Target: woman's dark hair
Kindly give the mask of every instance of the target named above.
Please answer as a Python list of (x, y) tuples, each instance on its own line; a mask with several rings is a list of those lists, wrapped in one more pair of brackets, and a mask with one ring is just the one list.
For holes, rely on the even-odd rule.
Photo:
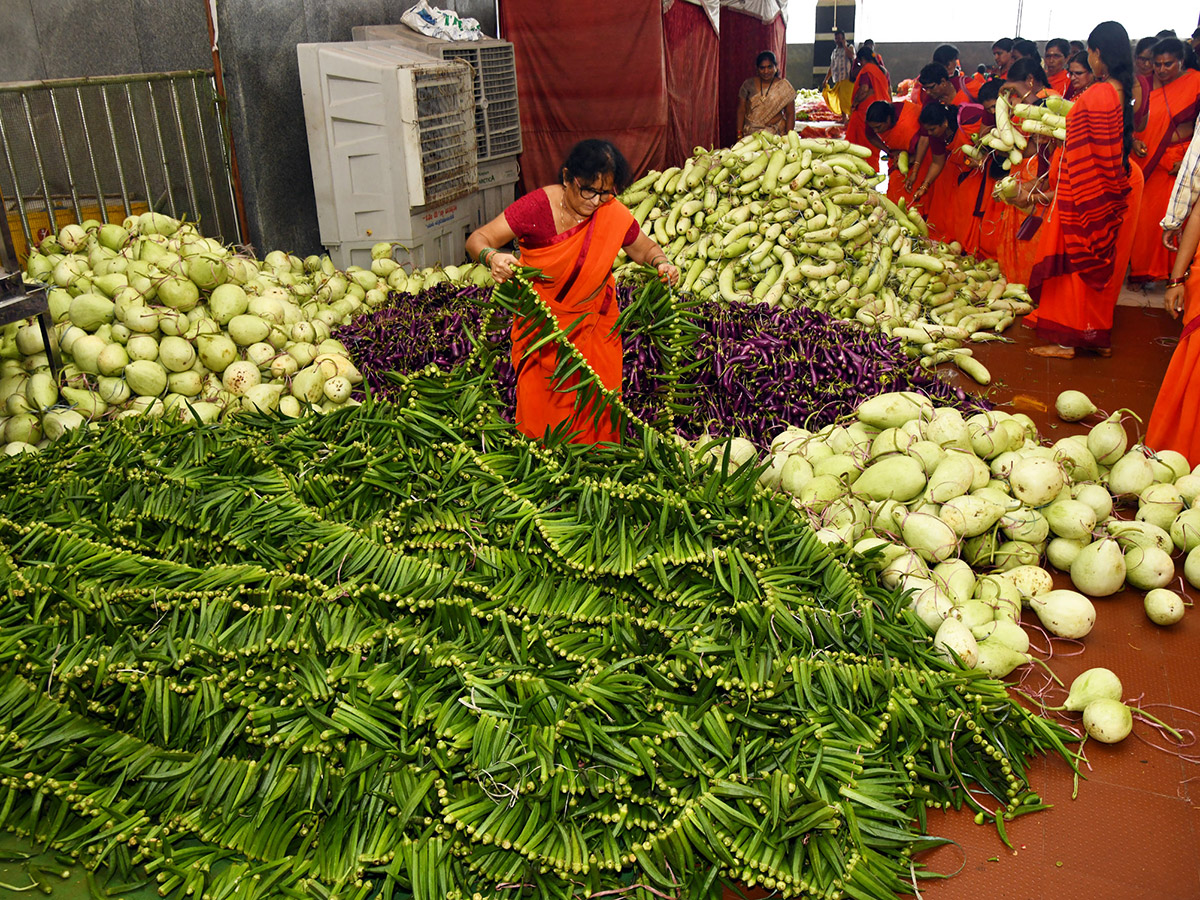
[(1077, 52), (1086, 52), (1086, 47), (1083, 41), (1073, 40), (1069, 42), (1072, 51)]
[(896, 118), (891, 102), (878, 100), (871, 103), (867, 110), (865, 118), (867, 123), (875, 123), (894, 122)]
[(947, 66), (955, 62), (960, 56), (959, 50), (955, 45), (949, 44), (941, 44), (933, 52), (932, 61), (941, 65)]
[(1195, 53), (1191, 45), (1177, 38), (1165, 38), (1154, 43), (1153, 52), (1155, 57), (1162, 55), (1170, 55), (1181, 61), (1184, 68), (1190, 68), (1194, 69), (1198, 67)]
[(1159, 42), (1160, 38), (1152, 36), (1149, 36), (1138, 39), (1135, 50), (1135, 55), (1140, 55), (1145, 51), (1152, 48)]
[(957, 126), (957, 107), (935, 103), (925, 104), (920, 113), (918, 119), (919, 124), (927, 126), (946, 125), (952, 129)]
[(761, 66), (764, 62), (768, 62), (777, 67), (778, 65), (776, 56), (773, 52), (764, 50), (759, 53), (756, 57), (755, 63), (756, 67)]
[(1046, 44), (1046, 53), (1052, 48), (1057, 47), (1066, 59), (1071, 56), (1071, 49), (1070, 42), (1066, 39), (1056, 38), (1049, 40)]
[(1100, 59), (1108, 71), (1108, 77), (1117, 81), (1121, 85), (1123, 94), (1123, 129), (1122, 152), (1125, 171), (1129, 171), (1128, 156), (1133, 142), (1133, 55), (1127, 31), (1119, 22), (1107, 21), (1097, 25), (1089, 35), (1087, 42), (1089, 49), (1097, 51)]
[(924, 65), (919, 74), (918, 79), (923, 87), (933, 86), (950, 79), (945, 66), (935, 62)]
[(992, 48), (994, 50), (1000, 50), (1004, 52), (1011, 52), (1013, 45), (1013, 40), (1009, 38), (1002, 38), (993, 43)]
[(575, 178), (585, 185), (592, 184), (602, 176), (612, 174), (614, 183), (614, 189), (619, 193), (625, 190), (632, 182), (632, 172), (626, 159), (611, 142), (597, 139), (586, 139), (574, 145), (561, 166), (563, 184)]
[(864, 43), (857, 51), (856, 59), (860, 62), (866, 62), (875, 63), (876, 59), (872, 48)]
[(1014, 41), (1011, 53), (1019, 54), (1022, 59), (1034, 59), (1041, 63), (1041, 54), (1035, 42), (1025, 39), (1019, 39)]
[(977, 94), (977, 100), (981, 104), (988, 100), (993, 100), (998, 99), (1004, 81), (995, 77), (985, 82), (980, 88)]
[(1088, 55), (1086, 51), (1081, 51), (1074, 54), (1068, 59), (1068, 66), (1072, 64), (1079, 64), (1090, 73), (1091, 69), (1088, 59)]
[(1049, 81), (1040, 62), (1032, 58), (1023, 57), (1012, 64), (1007, 73), (1006, 81), (1017, 82), (1022, 82), (1031, 77), (1044, 87), (1049, 87)]

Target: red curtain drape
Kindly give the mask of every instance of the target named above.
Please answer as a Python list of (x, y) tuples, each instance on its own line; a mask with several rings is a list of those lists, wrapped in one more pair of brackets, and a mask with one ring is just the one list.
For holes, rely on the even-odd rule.
[(663, 166), (666, 152), (668, 113), (661, 0), (606, 0), (602, 3), (547, 3), (542, 0), (505, 0), (500, 6), (502, 37), (514, 44), (523, 146), (520, 158), (522, 189), (526, 191), (558, 180), (558, 167), (573, 143), (586, 138), (605, 138), (617, 145), (636, 173)]
[(786, 77), (786, 26), (781, 14), (765, 24), (758, 18), (722, 7), (720, 17), (719, 63), (719, 133), (721, 146), (730, 146), (736, 139), (736, 114), (738, 89), (744, 80), (755, 75), (754, 61), (757, 54), (764, 50), (772, 51), (778, 59), (780, 75)]
[(718, 101), (719, 40), (704, 7), (694, 3), (676, 0), (663, 15), (663, 29), (666, 52), (666, 89), (669, 102), (665, 165), (682, 165), (697, 146), (709, 148), (716, 146), (719, 140), (717, 111)]

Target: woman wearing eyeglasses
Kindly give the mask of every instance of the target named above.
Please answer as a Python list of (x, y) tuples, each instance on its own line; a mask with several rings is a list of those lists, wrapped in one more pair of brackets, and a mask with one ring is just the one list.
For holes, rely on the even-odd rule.
[[(622, 340), (614, 329), (619, 312), (612, 267), (622, 248), (633, 262), (653, 266), (664, 283), (676, 284), (680, 274), (659, 246), (643, 233), (633, 215), (616, 197), (632, 180), (629, 164), (611, 142), (589, 139), (574, 145), (560, 169), (560, 182), (534, 190), (511, 204), (502, 214), (473, 232), (466, 241), (467, 252), (488, 267), (497, 283), (508, 281), (517, 265), (539, 269), (543, 275), (533, 284), (540, 297), (551, 307), (561, 327), (571, 329), (570, 338), (611, 392), (622, 389)], [(556, 364), (556, 350), (550, 345), (526, 355), (526, 350), (533, 338), (519, 339), (520, 323), (514, 322), (512, 361), (517, 371), (516, 423), (519, 430), (536, 440), (565, 422), (571, 422), (573, 440), (580, 443), (619, 442), (620, 436), (606, 419), (597, 423), (587, 410), (576, 411), (574, 391), (554, 389), (551, 378)], [(520, 256), (503, 249), (516, 239)]]
[(1071, 58), (1067, 70), (1070, 79), (1068, 89), (1064, 95), (1065, 99), (1072, 100), (1076, 98), (1095, 82), (1093, 77), (1086, 51), (1074, 54)]
[(794, 128), (796, 91), (790, 83), (779, 75), (776, 57), (771, 51), (761, 51), (756, 58), (757, 76), (748, 79), (739, 87), (736, 124), (738, 139), (753, 132), (766, 131), (782, 136)]

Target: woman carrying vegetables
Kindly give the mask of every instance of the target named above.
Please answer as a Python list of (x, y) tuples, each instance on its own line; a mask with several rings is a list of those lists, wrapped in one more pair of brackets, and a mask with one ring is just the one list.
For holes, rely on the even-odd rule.
[(796, 91), (790, 83), (779, 75), (775, 54), (769, 51), (761, 51), (756, 58), (757, 76), (748, 79), (739, 87), (737, 113), (737, 137), (760, 131), (766, 131), (782, 136), (793, 130), (795, 122), (795, 105)]
[(1182, 453), (1193, 466), (1200, 464), (1200, 337), (1194, 336), (1200, 322), (1200, 201), (1193, 205), (1180, 237), (1179, 246), (1165, 295), (1165, 308), (1174, 319), (1183, 314), (1183, 329), (1155, 403), (1146, 435), (1146, 446), (1158, 451), (1171, 449)]
[[(1038, 253), (1038, 232), (1052, 200), (1057, 181), (1061, 146), (1057, 141), (1042, 135), (1030, 134), (1022, 161), (1011, 167), (1009, 173), (1018, 183), (1017, 194), (1005, 202), (1001, 208), (997, 259), (1008, 282), (1027, 284)], [(1047, 77), (1039, 64), (1029, 57), (1014, 62), (1001, 91), (1012, 104), (1044, 105), (1046, 97), (1052, 94)]]
[(1067, 115), (1066, 138), (1055, 198), (1042, 228), (1037, 257), (1029, 284), (1029, 294), (1040, 306), (1024, 322), (1036, 328), (1039, 337), (1051, 343), (1030, 349), (1037, 356), (1072, 358), (1080, 348), (1109, 355), (1113, 313), (1132, 245), (1134, 219), (1141, 197), (1141, 171), (1129, 164), (1128, 155), (1132, 142), (1132, 110), (1129, 101), (1132, 82), (1132, 55), (1126, 30), (1118, 22), (1100, 23), (1088, 37), (1089, 61), (1097, 83), (1076, 101)]
[[(517, 265), (541, 270), (533, 286), (563, 328), (573, 327), (569, 339), (584, 355), (608, 391), (620, 391), (622, 383), (622, 340), (614, 328), (619, 313), (611, 267), (622, 248), (632, 261), (654, 267), (663, 281), (674, 285), (680, 274), (660, 247), (642, 232), (630, 211), (615, 197), (632, 181), (629, 165), (618, 149), (607, 141), (590, 139), (574, 145), (560, 169), (560, 183), (542, 187), (518, 199), (500, 215), (471, 234), (466, 243), (467, 252), (488, 267), (497, 283), (508, 281)], [(555, 390), (552, 377), (556, 362), (556, 348), (548, 345), (527, 353), (532, 337), (520, 338), (521, 322), (514, 322), (512, 361), (517, 371), (516, 422), (519, 431), (535, 439), (569, 421), (578, 443), (619, 442), (620, 437), (606, 417), (597, 422), (588, 411), (575, 409), (575, 393), (567, 389)], [(515, 239), (519, 245), (520, 257), (503, 249)]]
[(868, 159), (874, 169), (879, 169), (879, 155), (878, 148), (871, 145), (866, 120), (867, 111), (875, 101), (890, 101), (890, 85), (886, 74), (877, 62), (872, 49), (865, 45), (858, 52), (858, 61), (862, 64), (854, 83), (849, 119), (846, 130), (846, 138), (853, 143), (872, 148), (872, 154)]
[(1200, 111), (1200, 71), (1185, 67), (1185, 61), (1194, 61), (1194, 54), (1177, 38), (1166, 38), (1153, 47), (1156, 86), (1149, 94), (1146, 126), (1138, 135), (1134, 147), (1134, 160), (1142, 169), (1145, 185), (1134, 241), (1130, 281), (1134, 285), (1165, 279), (1171, 267), (1172, 256), (1162, 243), (1159, 222), (1163, 217), (1175, 176), (1192, 135), (1195, 121)]

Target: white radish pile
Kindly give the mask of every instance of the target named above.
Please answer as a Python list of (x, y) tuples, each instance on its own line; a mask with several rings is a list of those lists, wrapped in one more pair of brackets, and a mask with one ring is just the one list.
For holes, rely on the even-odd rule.
[(45, 443), (101, 417), (169, 414), (206, 423), (238, 410), (278, 410), (292, 417), (354, 403), (351, 392), (362, 379), (341, 343), (331, 338), (331, 329), (361, 310), (381, 306), (389, 290), (414, 291), (448, 278), (483, 283), (491, 278), (481, 266), (407, 272), (391, 258), (392, 244), (376, 245), (371, 268), (336, 271), (328, 257), (299, 258), (276, 250), (259, 262), (199, 234), (193, 226), (156, 213), (146, 213), (119, 224), (69, 224), (30, 255), (25, 268), (30, 279), (51, 284), (48, 301), (55, 324), (53, 335), (64, 364), (60, 382), (53, 377), (37, 323), (8, 326), (0, 340), (0, 444), (6, 454), (35, 451)]
[(682, 166), (649, 173), (621, 197), (682, 272), (682, 289), (707, 298), (786, 305), (806, 304), (841, 318), (853, 319), (905, 342), (911, 354), (929, 368), (950, 360), (983, 384), (991, 378), (964, 343), (994, 339), (1030, 306), (1023, 286), (1006, 284), (995, 261), (978, 261), (926, 240), (927, 230), (918, 213), (901, 208), (873, 189), (880, 179), (865, 160), (869, 150), (842, 140), (802, 139), (793, 132), (782, 138), (762, 132), (746, 137), (732, 148), (698, 152)]
[[(762, 480), (766, 486), (792, 495), (794, 503), (806, 512), (822, 540), (847, 544), (864, 553), (878, 553), (883, 583), (912, 590), (910, 611), (930, 629), (944, 654), (1001, 676), (1028, 659), (1028, 642), (1018, 626), (1023, 606), (1031, 610), (1050, 633), (1067, 638), (1084, 638), (1096, 622), (1096, 609), (1089, 597), (1106, 597), (1129, 586), (1147, 592), (1147, 612), (1156, 623), (1169, 624), (1183, 615), (1183, 600), (1164, 588), (1176, 577), (1172, 551), (1188, 552), (1185, 573), (1194, 586), (1200, 585), (1200, 506), (1189, 506), (1200, 493), (1200, 481), (1178, 453), (1153, 454), (1140, 444), (1130, 447), (1119, 413), (1102, 420), (1086, 434), (1044, 444), (1029, 417), (996, 411), (967, 416), (917, 393), (895, 392), (873, 397), (858, 406), (853, 421), (812, 432), (792, 426), (775, 438)], [(1070, 575), (1074, 590), (1054, 590), (1047, 563)], [(1136, 518), (1117, 518), (1111, 513), (1122, 503), (1138, 505)]]

